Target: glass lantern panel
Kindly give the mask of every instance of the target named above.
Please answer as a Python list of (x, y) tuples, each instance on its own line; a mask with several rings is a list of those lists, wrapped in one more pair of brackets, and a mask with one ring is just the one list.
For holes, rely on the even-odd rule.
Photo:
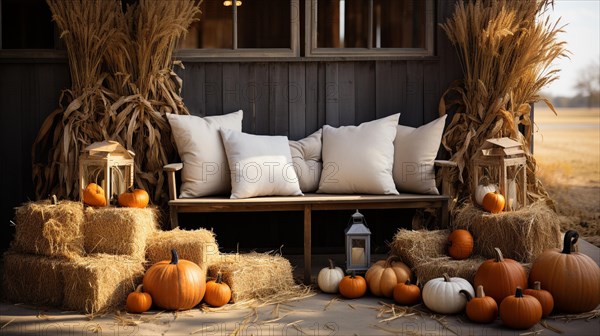
[(351, 241), (351, 261), (352, 265), (361, 266), (366, 265), (366, 241), (364, 238), (358, 239), (352, 238)]

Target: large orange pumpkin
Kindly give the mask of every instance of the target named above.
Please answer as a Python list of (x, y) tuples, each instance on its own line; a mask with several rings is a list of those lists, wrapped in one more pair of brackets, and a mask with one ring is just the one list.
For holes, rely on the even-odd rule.
[(482, 205), (483, 209), (494, 214), (502, 212), (505, 206), (505, 199), (503, 195), (497, 192), (490, 192), (485, 195), (483, 199)]
[(91, 206), (103, 207), (107, 205), (104, 189), (95, 183), (89, 183), (86, 187), (82, 192), (83, 197), (82, 197), (84, 204)]
[(402, 283), (411, 278), (411, 271), (409, 267), (399, 260), (401, 259), (395, 256), (391, 256), (385, 260), (379, 260), (368, 269), (365, 275), (366, 282), (372, 294), (376, 296), (391, 297), (393, 296), (393, 291), (397, 284)]
[(119, 205), (123, 207), (144, 208), (148, 205), (149, 201), (149, 195), (145, 190), (141, 189), (134, 189), (134, 190), (123, 193), (119, 195), (118, 200)]
[(499, 248), (495, 248), (496, 258), (487, 260), (481, 264), (474, 276), (474, 287), (483, 286), (487, 294), (493, 298), (499, 305), (505, 297), (515, 294), (516, 287), (527, 288), (527, 277), (524, 269), (522, 265), (516, 261), (508, 258), (504, 258)]
[(202, 299), (205, 293), (206, 283), (205, 273), (196, 263), (186, 260), (179, 260), (176, 250), (173, 248), (171, 261), (166, 260), (161, 261), (151, 266), (146, 272), (143, 279), (143, 287), (152, 297), (155, 305), (164, 309), (171, 310), (185, 310), (190, 309), (197, 305)]
[(522, 289), (519, 286), (515, 291), (515, 295), (507, 296), (500, 305), (499, 311), (502, 322), (507, 326), (514, 329), (526, 329), (530, 328), (539, 322), (542, 316), (542, 309), (541, 305), (537, 299), (528, 295), (523, 295)]
[(453, 231), (450, 235), (448, 239), (448, 254), (454, 259), (461, 260), (469, 258), (473, 250), (474, 241), (472, 236), (469, 231), (462, 229), (458, 229)]
[(594, 260), (584, 254), (573, 251), (573, 246), (577, 241), (579, 236), (577, 232), (573, 230), (565, 232), (563, 250), (557, 249), (551, 249), (540, 254), (534, 262), (529, 277), (529, 283), (533, 286), (536, 281), (541, 282), (541, 288), (551, 292), (554, 302), (554, 311), (577, 314), (595, 309), (600, 303), (600, 269)]

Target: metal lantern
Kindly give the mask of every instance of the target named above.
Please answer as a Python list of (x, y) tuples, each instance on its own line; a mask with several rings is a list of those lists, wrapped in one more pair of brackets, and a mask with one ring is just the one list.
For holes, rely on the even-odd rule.
[(505, 137), (503, 138), (496, 138), (487, 140), (480, 148), (474, 156), (472, 160), (473, 167), (472, 182), (472, 195), (476, 195), (476, 192), (479, 185), (494, 184), (497, 188), (498, 192), (504, 196), (505, 200), (505, 211), (513, 211), (527, 205), (527, 176), (526, 155), (521, 143)]
[(345, 230), (346, 242), (346, 262), (347, 270), (352, 271), (366, 271), (370, 266), (370, 237), (371, 233), (367, 226), (363, 215), (356, 210), (352, 217), (348, 226)]
[(89, 183), (96, 183), (105, 190), (106, 204), (110, 204), (117, 200), (118, 196), (133, 186), (134, 178), (134, 158), (135, 154), (115, 141), (104, 141), (94, 143), (85, 148), (84, 152), (79, 159), (79, 173), (80, 199), (82, 199), (83, 191)]

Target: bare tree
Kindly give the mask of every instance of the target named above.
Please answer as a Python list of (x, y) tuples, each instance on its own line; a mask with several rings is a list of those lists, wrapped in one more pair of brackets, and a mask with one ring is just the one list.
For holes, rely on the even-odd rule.
[(575, 87), (579, 92), (582, 97), (586, 98), (588, 107), (591, 107), (600, 102), (600, 65), (597, 61), (593, 61), (579, 71), (579, 77), (575, 85)]

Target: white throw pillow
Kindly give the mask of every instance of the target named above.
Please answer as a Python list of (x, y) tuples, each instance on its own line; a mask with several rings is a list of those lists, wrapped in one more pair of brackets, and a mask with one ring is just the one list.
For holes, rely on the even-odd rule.
[(241, 131), (242, 126), (243, 110), (227, 114), (203, 117), (188, 115), (167, 114), (179, 155), (183, 163), (183, 168), (181, 174), (180, 198), (192, 198), (213, 195), (222, 195), (229, 194), (231, 190), (230, 173), (228, 167), (227, 159), (220, 134), (219, 129), (223, 128)]
[(351, 194), (355, 193), (376, 194), (398, 194), (394, 184), (392, 174), (394, 151), (393, 141), (396, 135), (396, 128), (400, 114), (395, 114), (384, 118), (363, 123), (358, 126), (344, 126), (336, 128), (327, 125), (323, 127), (323, 147), (322, 151), (323, 169), (318, 192), (325, 193)]
[(264, 196), (301, 196), (302, 194), (292, 160), (287, 136), (265, 136), (248, 134), (223, 128), (220, 131), (231, 172), (231, 198), (236, 199)]
[(318, 189), (322, 168), (321, 154), (322, 146), (322, 131), (320, 128), (319, 130), (305, 138), (297, 141), (289, 141), (290, 150), (295, 170), (299, 180), (300, 188), (304, 194), (314, 192)]
[(414, 193), (439, 195), (439, 192), (436, 186), (434, 166), (434, 161), (436, 157), (440, 146), (442, 134), (445, 126), (446, 115), (441, 117), (425, 125), (416, 128), (399, 125), (397, 127), (397, 132), (394, 144), (395, 149), (393, 175), (397, 189), (401, 191)]

